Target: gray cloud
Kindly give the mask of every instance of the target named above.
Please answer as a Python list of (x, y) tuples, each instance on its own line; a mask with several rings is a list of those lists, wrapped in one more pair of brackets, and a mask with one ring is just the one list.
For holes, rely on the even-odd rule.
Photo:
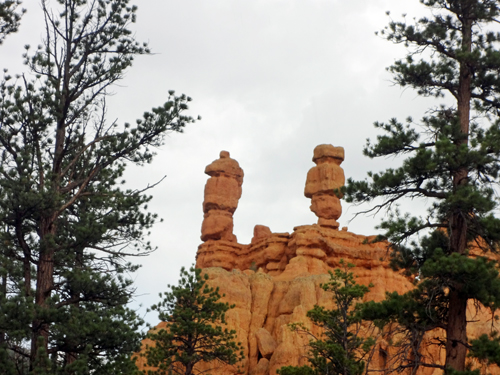
[[(131, 168), (126, 175), (130, 187), (141, 187), (167, 175), (167, 179), (152, 192), (154, 198), (150, 208), (165, 219), (153, 228), (151, 239), (159, 250), (147, 259), (140, 258), (144, 266), (135, 277), (137, 289), (136, 307), (141, 303), (146, 307), (157, 301), (157, 293), (166, 289), (166, 285), (177, 282), (180, 267), (194, 263), (201, 229), (203, 192), (205, 182), (204, 167), (219, 156), (219, 150), (228, 150), (245, 171), (242, 200), (235, 216), (235, 232), (242, 243), (249, 243), (255, 223), (269, 225), (274, 232), (292, 231), (294, 226), (313, 223), (317, 219), (309, 210), (310, 201), (303, 196), (306, 173), (312, 166), (312, 150), (319, 143), (329, 143), (346, 148), (346, 159), (343, 165), (346, 175), (362, 179), (367, 170), (377, 170), (393, 160), (368, 160), (360, 154), (366, 138), (375, 136), (371, 124), (397, 116), (402, 119), (409, 115), (420, 117), (433, 101), (418, 98), (415, 93), (392, 87), (385, 67), (404, 54), (404, 47), (392, 45), (373, 34), (387, 24), (386, 9), (397, 17), (404, 12), (417, 15), (423, 11), (418, 1), (384, 0), (255, 0), (250, 1), (210, 0), (140, 0), (136, 28), (137, 39), (148, 41), (155, 54), (137, 58), (134, 66), (109, 100), (110, 119), (132, 122), (144, 112), (166, 100), (168, 90), (174, 89), (194, 97), (190, 113), (203, 116), (202, 120), (188, 127), (184, 134), (170, 134), (154, 162), (142, 169)], [(23, 44), (30, 42), (36, 46), (40, 32), (32, 31), (43, 24), (37, 18), (37, 0), (23, 2), (29, 11), (19, 34), (12, 37), (1, 48), (12, 71), (19, 71)], [(377, 218), (365, 218), (349, 223), (350, 231), (372, 235)], [(355, 211), (344, 204), (344, 214), (340, 221), (344, 226)], [(149, 315), (146, 320), (154, 324), (157, 318)]]

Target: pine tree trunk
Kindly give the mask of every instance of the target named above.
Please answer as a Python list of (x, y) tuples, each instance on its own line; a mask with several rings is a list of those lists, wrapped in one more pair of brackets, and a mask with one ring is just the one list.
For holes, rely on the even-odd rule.
[[(458, 371), (464, 371), (467, 352), (466, 344), (468, 340), (466, 331), (467, 321), (466, 314), (467, 298), (460, 296), (461, 285), (455, 285), (449, 292), (449, 298), (448, 319), (446, 333), (447, 337), (446, 346), (446, 359), (445, 366), (450, 367)], [(467, 243), (467, 222), (463, 212), (458, 212), (451, 217), (451, 231), (450, 246), (453, 253), (465, 254)], [(456, 179), (458, 181), (457, 185), (464, 184), (467, 178), (459, 175)]]
[(467, 299), (460, 296), (458, 291), (450, 291), (449, 298), (449, 308), (447, 329), (446, 354), (446, 361), (445, 365), (458, 371), (464, 371), (467, 352), (467, 349), (465, 345), (467, 342), (467, 338), (466, 325), (467, 327), (466, 315)]
[[(40, 253), (37, 267), (35, 301), (35, 304), (42, 309), (47, 308), (46, 301), (50, 296), (54, 285), (54, 249), (51, 243), (57, 231), (55, 220), (57, 214), (48, 212), (44, 218), (40, 221)], [(67, 96), (69, 81), (69, 74), (64, 74), (64, 85), (63, 92), (59, 100), (61, 113), (60, 117), (57, 122), (55, 137), (54, 154), (52, 168), (52, 179), (51, 183), (55, 199), (59, 190), (61, 178), (61, 168), (64, 155), (64, 150), (66, 130), (65, 123), (65, 115), (67, 115), (69, 103)], [(39, 338), (43, 337), (43, 344), (47, 353), (50, 324), (40, 319), (35, 315), (32, 328), (31, 357), (31, 363), (33, 364), (37, 353), (40, 348)], [(65, 58), (65, 73), (69, 71), (69, 57)]]
[[(41, 246), (37, 270), (36, 281), (35, 304), (42, 309), (47, 309), (46, 301), (50, 296), (53, 288), (54, 280), (53, 281), (54, 273), (54, 249), (47, 239), (55, 234), (55, 226), (52, 220), (44, 219), (41, 228), (41, 234), (40, 238)], [(41, 347), (39, 340), (41, 336), (43, 339), (43, 346), (46, 352), (48, 348), (49, 330), (49, 323), (35, 315), (32, 325), (32, 336), (30, 357), (32, 367), (37, 354)]]
[[(461, 286), (459, 284), (452, 287), (449, 294), (449, 303), (447, 329), (446, 354), (445, 366), (464, 372), (467, 353), (467, 334), (466, 330), (467, 324), (466, 312), (467, 298), (460, 295)], [(467, 59), (460, 61), (459, 84), (457, 95), (457, 109), (461, 138), (455, 141), (457, 149), (468, 144), (470, 122), (470, 110), (472, 75)], [(450, 222), (450, 249), (452, 253), (465, 254), (467, 246), (467, 233), (468, 227), (467, 218), (470, 213), (457, 208), (451, 213)], [(470, 54), (472, 45), (472, 24), (471, 15), (474, 9), (464, 8), (462, 16), (462, 51)], [(466, 167), (461, 167), (452, 174), (454, 192), (461, 187), (468, 184), (468, 171)]]

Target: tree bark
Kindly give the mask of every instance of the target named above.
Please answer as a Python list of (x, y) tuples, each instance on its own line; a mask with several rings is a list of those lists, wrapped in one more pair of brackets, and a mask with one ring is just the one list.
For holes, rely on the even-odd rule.
[[(450, 289), (448, 316), (446, 333), (447, 337), (446, 344), (446, 357), (445, 366), (464, 372), (467, 353), (467, 334), (466, 330), (467, 324), (466, 312), (467, 304), (467, 298), (460, 295), (461, 286), (459, 284)], [(464, 8), (462, 16), (462, 50), (467, 56), (460, 61), (459, 81), (457, 107), (460, 137), (455, 142), (457, 148), (467, 147), (469, 138), (472, 73), (467, 59), (472, 47), (472, 22), (471, 15), (473, 10)], [(472, 213), (464, 211), (458, 206), (450, 215), (450, 249), (452, 253), (465, 254), (467, 245), (468, 216)], [(461, 187), (468, 184), (468, 171), (466, 167), (459, 167), (452, 175), (454, 193)]]
[[(51, 243), (57, 232), (57, 228), (55, 222), (57, 213), (52, 212), (47, 212), (40, 224), (40, 253), (37, 268), (35, 300), (35, 304), (42, 309), (47, 309), (46, 300), (50, 297), (54, 284), (54, 259), (55, 249)], [(63, 86), (62, 93), (58, 93), (59, 111), (55, 133), (55, 141), (51, 181), (54, 197), (58, 195), (60, 191), (60, 184), (62, 177), (61, 172), (64, 155), (64, 151), (66, 132), (66, 118), (70, 102), (68, 99), (69, 85), (70, 56), (66, 56), (64, 60), (63, 81)], [(48, 347), (50, 324), (35, 315), (32, 330), (31, 355), (31, 363), (33, 363), (37, 353), (40, 348), (39, 337), (43, 338), (45, 350), (47, 351)], [(67, 53), (71, 52), (71, 42), (72, 38), (67, 38), (66, 43)], [(73, 21), (71, 15), (66, 15), (66, 21), (71, 23), (68, 27), (72, 30)], [(48, 11), (44, 7), (44, 13)]]
[[(56, 233), (56, 228), (52, 220), (48, 219), (44, 219), (41, 224), (41, 228), (40, 243), (41, 243), (40, 252), (37, 268), (35, 302), (38, 307), (45, 310), (47, 307), (46, 301), (50, 297), (54, 284), (54, 249), (50, 242), (52, 236)], [(39, 340), (41, 336), (43, 339), (43, 346), (46, 352), (48, 348), (49, 332), (49, 328), (50, 324), (44, 319), (43, 320), (36, 313), (32, 325), (32, 334), (30, 358), (31, 358), (31, 367), (33, 366), (37, 353), (41, 347)]]
[(450, 291), (449, 298), (449, 306), (448, 321), (446, 333), (447, 334), (446, 349), (446, 361), (445, 366), (452, 368), (458, 371), (465, 371), (465, 364), (467, 352), (466, 344), (467, 342), (467, 334), (466, 330), (467, 322), (466, 317), (467, 299), (460, 296), (458, 291)]

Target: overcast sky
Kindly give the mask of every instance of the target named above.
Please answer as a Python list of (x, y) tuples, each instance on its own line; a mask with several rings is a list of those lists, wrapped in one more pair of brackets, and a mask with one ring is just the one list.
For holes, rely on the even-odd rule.
[[(153, 163), (141, 169), (131, 168), (127, 175), (128, 186), (139, 189), (168, 175), (152, 192), (154, 198), (149, 208), (165, 220), (153, 228), (150, 239), (159, 249), (147, 258), (137, 259), (144, 266), (133, 277), (137, 290), (134, 308), (142, 304), (141, 314), (156, 301), (158, 293), (177, 281), (181, 267), (193, 265), (200, 240), (203, 192), (207, 177), (203, 169), (226, 149), (245, 171), (242, 197), (234, 217), (234, 231), (240, 243), (250, 243), (255, 224), (268, 225), (273, 232), (292, 232), (294, 226), (316, 223), (317, 217), (309, 210), (310, 200), (302, 195), (307, 172), (312, 166), (312, 153), (316, 145), (326, 143), (345, 147), (346, 161), (342, 164), (346, 177), (363, 178), (368, 170), (380, 170), (392, 160), (371, 160), (362, 156), (362, 148), (367, 137), (374, 137), (373, 122), (397, 117), (402, 120), (410, 115), (419, 119), (435, 101), (418, 97), (414, 91), (393, 86), (385, 68), (405, 54), (405, 47), (392, 45), (374, 34), (388, 23), (387, 10), (395, 20), (405, 13), (410, 17), (422, 14), (423, 9), (418, 0), (181, 0), (136, 0), (139, 10), (135, 28), (138, 41), (148, 41), (154, 55), (138, 57), (108, 102), (110, 119), (132, 123), (146, 111), (166, 102), (168, 89), (193, 97), (189, 113), (203, 118), (186, 128), (184, 134), (170, 134)], [(38, 0), (24, 0), (23, 6), (28, 9), (19, 33), (8, 38), (1, 47), (3, 66), (9, 67), (12, 74), (23, 71), (21, 55), (25, 44), (38, 45), (43, 27)], [(374, 226), (381, 217), (351, 219), (357, 208), (343, 204), (344, 215), (338, 221), (352, 232), (369, 235), (376, 233)], [(154, 325), (157, 321), (156, 316), (150, 314), (145, 318)]]

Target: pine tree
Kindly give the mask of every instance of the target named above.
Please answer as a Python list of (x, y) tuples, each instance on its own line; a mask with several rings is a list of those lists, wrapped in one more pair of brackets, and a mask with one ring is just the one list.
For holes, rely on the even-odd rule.
[(18, 8), (22, 1), (16, 0), (5, 0), (0, 3), (0, 45), (7, 35), (17, 31), (19, 26), (22, 15), (25, 11), (24, 9), (18, 12)]
[(182, 268), (180, 281), (178, 286), (170, 286), (170, 291), (160, 295), (161, 301), (157, 304), (152, 306), (152, 310), (158, 311), (160, 320), (167, 323), (165, 327), (158, 331), (152, 330), (147, 337), (154, 342), (154, 346), (147, 347), (145, 353), (140, 354), (146, 357), (148, 365), (158, 368), (154, 371), (150, 370), (144, 373), (151, 375), (181, 374), (186, 375), (201, 373), (195, 366), (199, 363), (208, 362), (233, 365), (240, 361), (243, 357), (241, 344), (234, 341), (236, 337), (236, 331), (221, 328), (220, 324), (225, 324), (225, 313), (234, 306), (219, 301), (221, 297), (217, 288), (213, 288), (207, 285), (208, 274), (202, 275), (201, 270), (191, 267), (189, 272)]
[(14, 78), (6, 74), (0, 86), (0, 367), (10, 373), (123, 374), (134, 369), (129, 355), (137, 349), (141, 336), (138, 330), (141, 320), (127, 306), (134, 290), (127, 276), (138, 267), (127, 261), (128, 256), (146, 255), (154, 249), (145, 238), (147, 231), (158, 218), (147, 211), (149, 185), (140, 191), (120, 187), (126, 166), (131, 163), (143, 165), (151, 161), (154, 155), (153, 148), (161, 146), (166, 133), (180, 130), (193, 119), (182, 114), (190, 98), (170, 91), (166, 104), (147, 113), (135, 125), (108, 123), (106, 119), (106, 97), (110, 86), (121, 79), (136, 55), (149, 54), (149, 49), (135, 40), (129, 27), (135, 20), (136, 7), (128, 4), (129, 0), (59, 0), (51, 6), (44, 0), (42, 6), (46, 26), (43, 44), (34, 52), (27, 48), (24, 58), (29, 71)]
[[(410, 353), (400, 365), (415, 369), (426, 366), (465, 372), (468, 346), (466, 308), (471, 299), (495, 310), (500, 302), (500, 282), (495, 262), (479, 256), (469, 257), (469, 249), (497, 252), (500, 235), (500, 220), (494, 216), (498, 203), (494, 186), (499, 182), (500, 158), (500, 73), (499, 34), (493, 28), (500, 13), (499, 2), (488, 0), (420, 0), (431, 11), (431, 15), (409, 23), (392, 21), (382, 34), (389, 41), (403, 44), (410, 49), (405, 59), (397, 61), (389, 69), (399, 87), (416, 89), (419, 95), (447, 99), (447, 103), (433, 107), (419, 123), (409, 118), (405, 124), (393, 119), (386, 123), (375, 123), (375, 127), (385, 132), (374, 144), (368, 142), (363, 152), (369, 157), (404, 156), (401, 166), (376, 173), (370, 172), (366, 181), (348, 181), (346, 200), (357, 203), (368, 202), (380, 198), (370, 212), (388, 209), (389, 215), (379, 226), (392, 244), (394, 265), (418, 276), (419, 282), (414, 290), (402, 296), (391, 294), (383, 304), (372, 304), (369, 315), (382, 321), (396, 321), (406, 329)], [(420, 353), (420, 346), (424, 332), (440, 327), (446, 332), (446, 340), (442, 344), (446, 351), (446, 360), (443, 366), (431, 362)], [(400, 213), (396, 204), (404, 198), (421, 199), (429, 204), (427, 214), (423, 217)]]
[[(335, 307), (331, 310), (316, 305), (312, 310), (308, 311), (307, 315), (315, 325), (323, 330), (323, 337), (312, 337), (310, 344), (309, 360), (310, 366), (305, 365), (300, 367), (290, 366), (283, 367), (277, 371), (281, 375), (321, 375), (325, 374), (352, 375), (362, 375), (365, 370), (365, 358), (374, 343), (374, 339), (370, 337), (362, 337), (361, 333), (362, 325), (360, 301), (369, 290), (371, 286), (357, 284), (353, 273), (348, 270), (355, 265), (347, 264), (341, 259), (342, 269), (336, 269), (330, 273), (330, 281), (321, 286), (326, 292), (332, 292), (332, 296)], [(293, 329), (300, 331), (300, 326), (292, 324)]]

